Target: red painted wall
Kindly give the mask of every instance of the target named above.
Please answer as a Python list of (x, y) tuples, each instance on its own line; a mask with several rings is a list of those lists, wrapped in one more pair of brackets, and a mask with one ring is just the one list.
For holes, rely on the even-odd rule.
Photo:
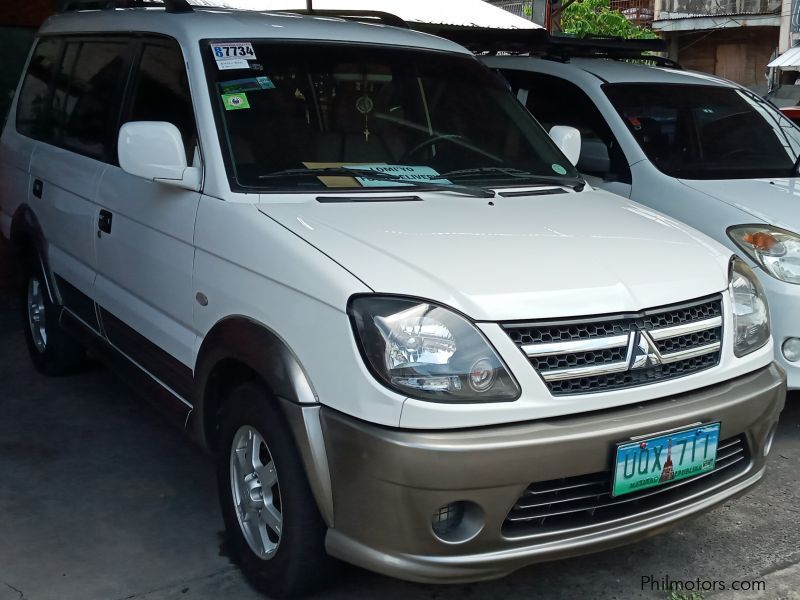
[(46, 18), (52, 14), (54, 10), (54, 0), (2, 0), (0, 3), (0, 26), (10, 26), (19, 27), (38, 28)]

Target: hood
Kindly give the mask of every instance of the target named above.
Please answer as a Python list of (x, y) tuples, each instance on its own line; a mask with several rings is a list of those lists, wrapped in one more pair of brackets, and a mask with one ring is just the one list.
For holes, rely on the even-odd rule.
[(642, 310), (715, 293), (726, 288), (729, 251), (702, 234), (655, 211), (606, 192), (590, 190), (579, 193), (549, 194), (488, 200), (443, 193), (419, 195), (420, 201), (319, 203), (313, 197), (304, 202), (259, 204), (260, 210), (332, 258), (376, 292), (413, 296), (432, 300), (460, 310), (476, 320), (507, 320), (553, 318)]
[(697, 180), (679, 180), (683, 185), (744, 211), (754, 218), (749, 221), (743, 218), (742, 223), (763, 221), (796, 232), (800, 232), (800, 178), (776, 178), (771, 179)]

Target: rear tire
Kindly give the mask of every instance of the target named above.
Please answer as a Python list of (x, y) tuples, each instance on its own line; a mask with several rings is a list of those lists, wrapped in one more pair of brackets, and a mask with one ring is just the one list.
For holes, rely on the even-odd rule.
[(21, 311), (25, 337), (30, 356), (35, 368), (40, 372), (49, 376), (61, 376), (70, 375), (80, 371), (85, 366), (86, 358), (85, 349), (62, 329), (58, 323), (60, 310), (50, 300), (41, 267), (28, 265), (23, 271), (23, 282), (21, 292)]
[(219, 494), (229, 547), (233, 558), (253, 584), (262, 592), (272, 597), (283, 598), (304, 595), (317, 590), (329, 577), (332, 560), (324, 550), (326, 528), (313, 497), (297, 448), (284, 417), (264, 387), (254, 380), (237, 386), (229, 396), (222, 419), (220, 447), (217, 460), (217, 474)]

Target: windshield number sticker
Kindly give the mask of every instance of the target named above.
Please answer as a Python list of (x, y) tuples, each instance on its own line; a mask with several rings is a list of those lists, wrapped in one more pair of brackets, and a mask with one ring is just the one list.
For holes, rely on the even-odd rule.
[(217, 61), (222, 61), (232, 59), (242, 59), (248, 61), (256, 60), (256, 55), (251, 43), (247, 42), (235, 42), (233, 43), (220, 43), (212, 44), (212, 50)]

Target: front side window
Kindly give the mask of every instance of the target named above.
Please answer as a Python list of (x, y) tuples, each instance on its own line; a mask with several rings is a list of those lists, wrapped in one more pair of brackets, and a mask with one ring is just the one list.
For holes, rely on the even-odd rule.
[(320, 177), (302, 175), (307, 169), (348, 167), (392, 172), (411, 179), (484, 186), (518, 186), (541, 178), (579, 178), (573, 167), (498, 78), (471, 57), (398, 48), (380, 48), (338, 44), (243, 42), (204, 43), (212, 98), (219, 111), (223, 148), (227, 149), (232, 183), (243, 188), (310, 190), (329, 188), (386, 187), (388, 182), (342, 176)]
[(174, 43), (166, 41), (162, 43), (147, 43), (143, 47), (132, 95), (131, 108), (125, 122), (136, 121), (164, 121), (175, 125), (181, 133), (187, 155), (187, 163), (192, 165), (197, 138), (195, 121), (189, 88), (186, 67), (179, 47)]
[(604, 86), (604, 91), (647, 156), (658, 169), (670, 176), (689, 179), (734, 179), (768, 177), (791, 177), (796, 175), (796, 164), (800, 155), (800, 130), (770, 105), (746, 90), (713, 86), (658, 84), (610, 84)]
[(581, 151), (577, 167), (580, 172), (598, 177), (608, 181), (631, 183), (631, 175), (627, 160), (605, 119), (589, 96), (578, 86), (559, 77), (538, 73), (518, 71), (505, 71), (504, 75), (508, 78), (519, 98), (533, 115), (546, 130), (559, 125), (572, 126), (581, 132)]

